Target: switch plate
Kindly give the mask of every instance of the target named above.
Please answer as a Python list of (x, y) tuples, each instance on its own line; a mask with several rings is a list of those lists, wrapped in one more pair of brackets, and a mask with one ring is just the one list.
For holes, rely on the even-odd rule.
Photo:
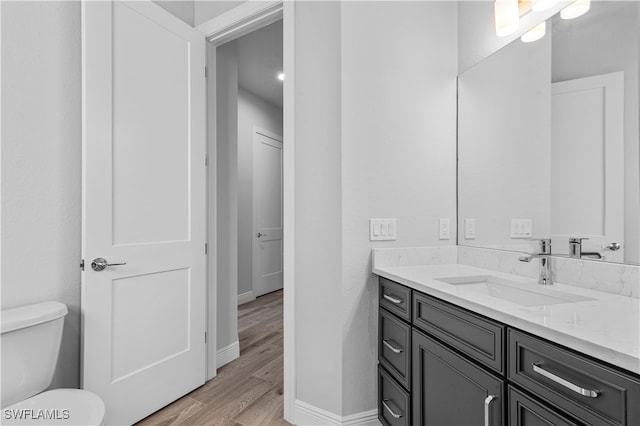
[(476, 237), (476, 219), (474, 218), (466, 218), (465, 221), (465, 239), (475, 239)]
[(387, 219), (378, 219), (370, 218), (370, 241), (375, 241), (396, 240), (397, 238), (396, 232), (397, 228), (395, 218)]
[(450, 239), (450, 222), (449, 218), (440, 218), (439, 221), (439, 239), (442, 240), (446, 240)]
[(510, 236), (514, 239), (527, 239), (531, 238), (532, 234), (532, 219), (511, 219), (511, 231)]

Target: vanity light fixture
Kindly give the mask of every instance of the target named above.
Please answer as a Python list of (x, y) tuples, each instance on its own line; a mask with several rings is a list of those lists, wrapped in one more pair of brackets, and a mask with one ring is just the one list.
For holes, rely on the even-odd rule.
[(590, 9), (590, 0), (576, 0), (560, 12), (561, 19), (573, 19), (583, 15)]
[(518, 0), (495, 0), (494, 5), (495, 27), (497, 36), (499, 37), (508, 36), (518, 30), (520, 17), (519, 8), (519, 4)]
[(558, 1), (559, 0), (532, 0), (532, 2), (531, 7), (534, 12), (538, 12), (547, 10), (554, 6)]
[(540, 39), (545, 36), (546, 30), (546, 21), (544, 21), (537, 25), (525, 33), (521, 37), (521, 41), (527, 43), (536, 41)]

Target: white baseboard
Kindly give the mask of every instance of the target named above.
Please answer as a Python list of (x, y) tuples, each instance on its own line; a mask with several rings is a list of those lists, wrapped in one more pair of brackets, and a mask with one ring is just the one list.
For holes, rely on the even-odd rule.
[(237, 341), (221, 349), (216, 352), (216, 367), (219, 368), (232, 361), (238, 358), (240, 354), (240, 350), (239, 341)]
[(302, 401), (295, 400), (295, 424), (299, 426), (324, 426), (328, 425), (345, 426), (380, 426), (377, 410), (372, 410), (343, 417), (308, 404)]
[(241, 305), (248, 302), (252, 301), (256, 299), (252, 290), (238, 295), (238, 305)]

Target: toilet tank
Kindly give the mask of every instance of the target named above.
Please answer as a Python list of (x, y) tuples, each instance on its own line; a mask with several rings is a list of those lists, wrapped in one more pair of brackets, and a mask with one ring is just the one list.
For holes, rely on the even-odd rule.
[(1, 384), (0, 391), (2, 408), (28, 398), (45, 390), (51, 383), (59, 352), (64, 320), (67, 310), (64, 304), (51, 301), (6, 310), (2, 310), (0, 319), (1, 375)]

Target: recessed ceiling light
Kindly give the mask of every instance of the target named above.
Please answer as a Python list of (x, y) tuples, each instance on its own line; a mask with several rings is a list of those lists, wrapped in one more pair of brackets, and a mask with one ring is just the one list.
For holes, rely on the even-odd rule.
[(284, 81), (285, 77), (284, 73), (279, 73), (277, 76), (277, 77), (280, 81)]

